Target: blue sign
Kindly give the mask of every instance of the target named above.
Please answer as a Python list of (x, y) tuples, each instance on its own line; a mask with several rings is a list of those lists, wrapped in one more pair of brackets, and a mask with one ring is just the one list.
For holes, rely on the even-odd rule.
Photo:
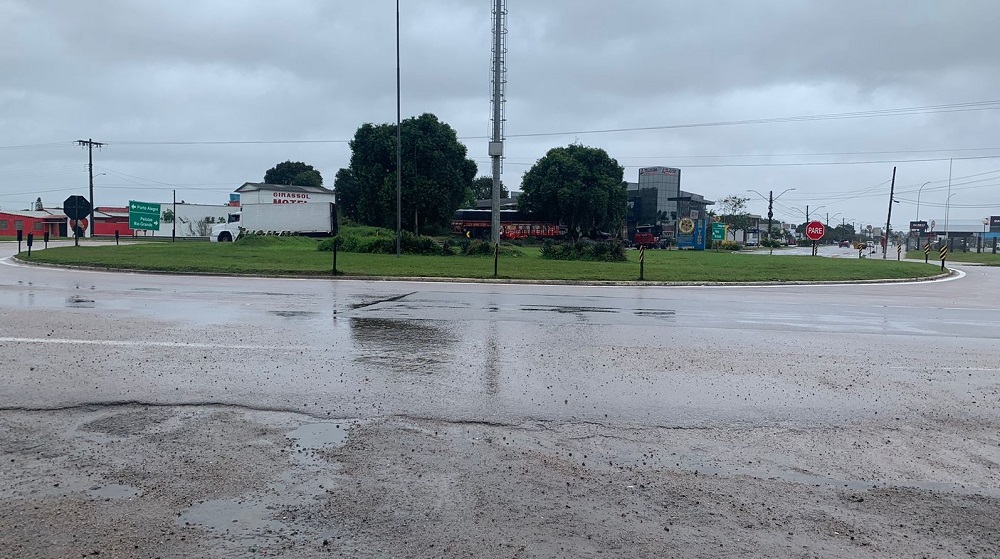
[(706, 221), (703, 219), (694, 220), (689, 218), (685, 218), (678, 221), (677, 232), (677, 245), (678, 249), (704, 250), (706, 246)]

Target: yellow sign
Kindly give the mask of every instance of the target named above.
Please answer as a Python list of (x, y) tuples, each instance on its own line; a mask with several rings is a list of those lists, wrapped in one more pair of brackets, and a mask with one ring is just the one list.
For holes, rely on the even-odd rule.
[(690, 218), (682, 218), (679, 223), (679, 229), (681, 233), (688, 234), (692, 233), (694, 231), (695, 225), (694, 221)]

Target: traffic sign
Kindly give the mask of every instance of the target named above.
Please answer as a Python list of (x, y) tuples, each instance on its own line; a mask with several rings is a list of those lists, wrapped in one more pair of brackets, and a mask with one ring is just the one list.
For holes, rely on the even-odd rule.
[(160, 227), (160, 211), (161, 205), (157, 203), (152, 203), (136, 201), (129, 201), (129, 228), (135, 230), (147, 230), (158, 231)]
[(809, 240), (816, 241), (822, 239), (825, 234), (825, 227), (823, 223), (819, 221), (813, 221), (806, 224), (805, 235)]
[(91, 205), (89, 201), (82, 196), (74, 195), (68, 197), (64, 202), (63, 209), (68, 218), (75, 220), (83, 219), (91, 214)]
[(714, 242), (719, 241), (723, 241), (725, 238), (725, 232), (726, 228), (725, 224), (721, 223), (712, 223), (711, 234), (711, 240)]

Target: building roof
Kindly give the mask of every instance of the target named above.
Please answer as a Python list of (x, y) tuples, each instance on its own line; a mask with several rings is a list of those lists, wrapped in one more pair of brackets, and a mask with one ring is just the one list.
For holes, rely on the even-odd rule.
[(279, 185), (263, 183), (257, 183), (247, 182), (235, 190), (238, 192), (249, 192), (265, 190), (270, 191), (290, 192), (301, 193), (328, 194), (333, 195), (334, 191), (324, 187), (292, 185)]
[(42, 210), (38, 211), (32, 210), (23, 210), (19, 211), (9, 210), (0, 210), (0, 214), (21, 217), (37, 219), (57, 219), (61, 220), (66, 218), (61, 209), (56, 214), (54, 210)]

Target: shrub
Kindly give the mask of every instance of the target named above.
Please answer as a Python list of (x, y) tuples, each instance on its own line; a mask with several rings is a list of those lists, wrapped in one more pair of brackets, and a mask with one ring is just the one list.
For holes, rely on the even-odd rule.
[[(492, 256), (494, 251), (493, 246), (490, 242), (477, 239), (470, 240), (466, 239), (459, 243), (457, 248), (459, 253), (466, 256)], [(523, 254), (517, 248), (501, 243), (500, 248), (500, 255), (506, 257), (519, 257)]]
[[(363, 236), (352, 234), (344, 234), (339, 237), (338, 250), (346, 252), (392, 254), (396, 254), (396, 240), (394, 235)], [(400, 246), (402, 252), (409, 254), (430, 255), (452, 255), (456, 253), (449, 247), (439, 244), (431, 238), (415, 236), (411, 233), (403, 231)], [(318, 244), (318, 251), (333, 251), (333, 239), (328, 239)]]
[(743, 249), (743, 245), (736, 241), (732, 241), (727, 240), (723, 241), (714, 241), (711, 248), (719, 250), (734, 251), (738, 251)]
[(562, 260), (580, 260), (614, 262), (626, 262), (625, 245), (620, 241), (613, 240), (600, 242), (586, 241), (559, 243), (547, 240), (540, 249), (542, 258)]
[(778, 248), (783, 245), (782, 241), (774, 239), (764, 239), (759, 245), (766, 248)]

